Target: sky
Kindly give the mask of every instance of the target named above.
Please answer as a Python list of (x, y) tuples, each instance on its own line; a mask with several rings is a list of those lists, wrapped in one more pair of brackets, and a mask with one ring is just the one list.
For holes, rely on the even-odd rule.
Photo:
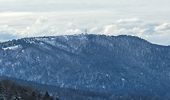
[(26, 37), (51, 36), (63, 35), (80, 34), (87, 30), (89, 34), (96, 34), (115, 35), (113, 36), (122, 35), (131, 35), (140, 37), (145, 39), (152, 43), (156, 44), (165, 45), (170, 45), (170, 8), (169, 3), (170, 5), (170, 0), (0, 0), (0, 42)]

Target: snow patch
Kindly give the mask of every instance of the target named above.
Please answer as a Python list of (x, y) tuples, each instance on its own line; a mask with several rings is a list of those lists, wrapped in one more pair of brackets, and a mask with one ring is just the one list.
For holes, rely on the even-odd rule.
[(21, 47), (20, 45), (16, 45), (14, 46), (13, 46), (2, 48), (4, 50), (16, 50)]

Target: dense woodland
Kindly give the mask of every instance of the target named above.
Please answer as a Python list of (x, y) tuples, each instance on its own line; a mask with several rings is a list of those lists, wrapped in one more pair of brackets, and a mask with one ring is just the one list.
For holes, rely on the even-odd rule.
[(43, 93), (37, 90), (27, 86), (22, 86), (18, 84), (8, 80), (4, 80), (0, 81), (0, 100), (60, 100), (57, 98), (54, 99), (54, 97), (50, 96), (48, 92)]

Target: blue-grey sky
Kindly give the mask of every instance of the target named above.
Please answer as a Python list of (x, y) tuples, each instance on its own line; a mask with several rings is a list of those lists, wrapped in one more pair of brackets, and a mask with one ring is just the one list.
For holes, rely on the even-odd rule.
[(153, 43), (165, 45), (170, 45), (170, 8), (169, 3), (170, 5), (170, 0), (0, 0), (0, 41), (5, 41), (10, 39), (26, 37), (50, 35), (54, 35), (75, 34), (82, 33), (86, 28), (88, 31), (88, 33), (100, 34), (113, 35), (118, 35), (122, 34), (133, 35), (141, 37)]

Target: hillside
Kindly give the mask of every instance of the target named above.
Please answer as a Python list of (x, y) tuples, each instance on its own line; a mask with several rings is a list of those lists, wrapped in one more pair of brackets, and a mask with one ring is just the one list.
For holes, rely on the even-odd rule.
[(156, 97), (168, 98), (170, 91), (170, 61), (170, 46), (163, 46), (152, 44), (140, 38), (131, 36), (123, 36), (125, 35), (117, 36), (93, 35), (82, 35), (61, 36), (51, 37), (24, 38), (23, 39), (8, 41), (9, 42), (0, 43), (0, 73), (1, 75), (34, 82), (66, 88), (78, 89), (92, 91), (106, 92), (113, 93), (117, 95), (121, 94), (126, 95), (127, 93), (135, 95), (143, 95), (149, 96), (153, 95)]

